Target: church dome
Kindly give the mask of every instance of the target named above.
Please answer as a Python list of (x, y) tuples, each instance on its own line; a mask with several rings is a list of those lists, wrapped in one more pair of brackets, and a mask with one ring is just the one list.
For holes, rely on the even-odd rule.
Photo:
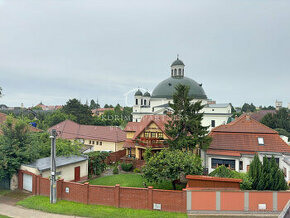
[(189, 93), (189, 97), (191, 97), (195, 99), (207, 99), (207, 97), (202, 87), (202, 85), (191, 79), (186, 77), (171, 77), (159, 83), (155, 88), (152, 93), (152, 98), (163, 98), (172, 99), (173, 95), (176, 91), (175, 87), (179, 84), (185, 85), (190, 87)]
[(178, 57), (177, 60), (176, 60), (171, 64), (171, 68), (172, 66), (183, 65), (184, 67), (184, 64)]
[(139, 88), (135, 94), (135, 96), (142, 96), (143, 95), (141, 91), (140, 92)]
[(148, 92), (149, 91), (145, 92), (143, 96), (146, 97), (150, 97), (150, 93)]

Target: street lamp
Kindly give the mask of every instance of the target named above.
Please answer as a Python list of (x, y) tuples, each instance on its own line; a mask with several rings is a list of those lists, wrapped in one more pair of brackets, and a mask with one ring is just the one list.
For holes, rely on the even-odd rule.
[(55, 144), (57, 133), (55, 129), (52, 129), (50, 138), (51, 140), (51, 169), (50, 186), (50, 203), (52, 204), (56, 203), (57, 197), (56, 190), (56, 160), (55, 162), (56, 157), (56, 153)]

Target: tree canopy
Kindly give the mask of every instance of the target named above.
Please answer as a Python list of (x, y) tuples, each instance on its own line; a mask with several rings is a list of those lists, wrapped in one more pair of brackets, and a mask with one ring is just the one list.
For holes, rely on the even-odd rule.
[(76, 117), (76, 122), (80, 124), (91, 124), (92, 122), (92, 113), (90, 107), (85, 104), (83, 104), (78, 100), (74, 98), (75, 99), (71, 99), (63, 106), (62, 110), (64, 113), (72, 115)]
[(90, 102), (90, 109), (95, 109), (100, 108), (100, 105), (97, 103), (92, 99)]
[(248, 104), (248, 103), (244, 103), (244, 105), (242, 107), (241, 111), (244, 112), (252, 112), (256, 111), (256, 106), (252, 104), (254, 103)]
[(168, 149), (164, 149), (150, 157), (147, 157), (146, 165), (142, 169), (145, 178), (148, 182), (152, 182), (159, 183), (165, 181), (170, 181), (172, 184), (174, 189), (176, 190), (175, 181), (180, 179), (182, 175), (201, 175), (203, 171), (201, 158), (199, 156), (195, 155), (190, 152), (188, 153), (179, 150), (173, 151)]
[(191, 103), (192, 99), (188, 95), (189, 91), (189, 87), (181, 84), (176, 86), (176, 91), (173, 96), (173, 103), (168, 105), (173, 109), (173, 113), (168, 113), (168, 115), (171, 119), (166, 126), (166, 134), (172, 138), (167, 141), (171, 149), (182, 149), (189, 150), (193, 151), (196, 147), (203, 149), (207, 149), (211, 141), (211, 137), (208, 136), (208, 132), (207, 127), (203, 127), (201, 124), (203, 117), (203, 113), (200, 113), (204, 106), (201, 103), (201, 101), (197, 101), (196, 103)]

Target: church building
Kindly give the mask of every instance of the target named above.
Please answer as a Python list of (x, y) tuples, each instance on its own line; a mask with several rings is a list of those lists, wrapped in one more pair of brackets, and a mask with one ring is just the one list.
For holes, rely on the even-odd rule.
[(172, 111), (168, 103), (173, 103), (173, 95), (175, 91), (175, 87), (179, 84), (186, 85), (190, 87), (189, 96), (193, 98), (192, 103), (194, 103), (198, 101), (202, 101), (202, 104), (206, 106), (200, 111), (204, 113), (204, 117), (202, 123), (203, 126), (209, 126), (209, 130), (219, 125), (226, 124), (231, 116), (231, 107), (230, 103), (222, 104), (216, 104), (215, 101), (208, 99), (202, 86), (202, 84), (198, 83), (192, 79), (185, 77), (185, 66), (183, 62), (178, 58), (171, 64), (170, 77), (160, 82), (154, 89), (151, 95), (148, 91), (143, 94), (141, 90), (138, 90), (135, 94), (135, 101), (132, 114), (133, 116), (133, 122), (140, 122), (144, 115), (161, 115), (166, 113)]

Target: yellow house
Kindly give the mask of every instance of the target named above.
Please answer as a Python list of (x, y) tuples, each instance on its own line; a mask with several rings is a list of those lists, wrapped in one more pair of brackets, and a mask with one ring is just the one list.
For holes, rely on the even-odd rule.
[(139, 160), (144, 160), (144, 153), (147, 148), (151, 148), (153, 153), (161, 150), (167, 147), (166, 140), (168, 137), (165, 132), (165, 125), (169, 118), (165, 115), (147, 115), (142, 118), (141, 122), (129, 122), (125, 128), (126, 136), (126, 140), (124, 146), (126, 153), (127, 157), (135, 158)]
[(105, 126), (83, 125), (79, 124), (69, 120), (66, 120), (48, 129), (50, 130), (55, 129), (58, 133), (58, 137), (71, 140), (77, 140), (85, 144), (87, 148), (84, 152), (97, 151), (108, 151), (115, 152), (121, 150), (123, 150), (123, 146), (126, 138), (126, 133), (118, 127), (110, 126)]

